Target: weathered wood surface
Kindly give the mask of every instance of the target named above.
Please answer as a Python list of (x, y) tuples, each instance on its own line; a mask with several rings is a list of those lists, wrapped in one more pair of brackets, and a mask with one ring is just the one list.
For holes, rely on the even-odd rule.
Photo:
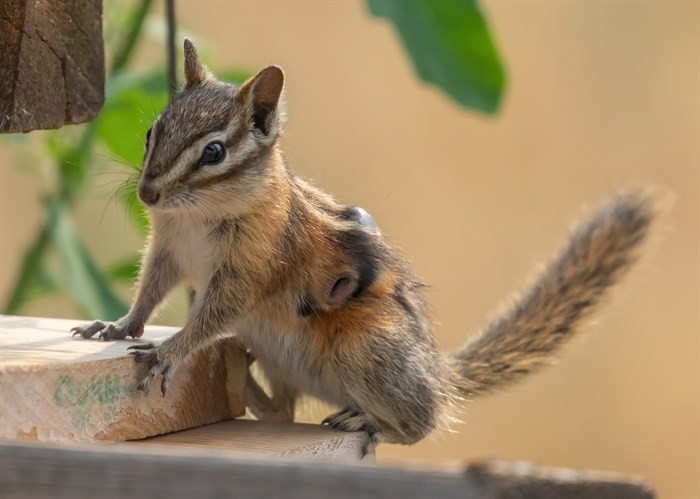
[(0, 4), (0, 132), (25, 132), (38, 129), (58, 128), (65, 123), (82, 123), (90, 120), (98, 114), (104, 101), (104, 53), (102, 35), (102, 0), (2, 0)]
[[(118, 441), (146, 437), (222, 421), (245, 413), (244, 392), (247, 370), (246, 353), (230, 340), (197, 354), (188, 362), (177, 369), (167, 395), (161, 396), (157, 380), (148, 394), (136, 390), (137, 384), (147, 372), (147, 366), (135, 363), (126, 348), (142, 340), (129, 340), (108, 342), (70, 337), (69, 329), (83, 321), (0, 316), (0, 438), (22, 440), (56, 441), (77, 440)], [(175, 332), (173, 328), (147, 326), (143, 340), (160, 342)]]
[(170, 449), (138, 447), (126, 443), (106, 446), (49, 446), (6, 444), (0, 446), (0, 494), (4, 499), (25, 498), (120, 498), (127, 497), (176, 499), (234, 497), (269, 499), (278, 497), (306, 499), (367, 499), (444, 497), (449, 498), (478, 499), (650, 499), (655, 496), (650, 487), (642, 481), (606, 474), (539, 468), (528, 464), (492, 463), (442, 470), (419, 468), (394, 468), (285, 459), (264, 459), (246, 454), (238, 454), (219, 449), (196, 449), (174, 446)]
[(128, 442), (130, 446), (155, 449), (160, 448), (166, 453), (174, 446), (185, 447), (189, 449), (204, 449), (254, 453), (273, 456), (320, 459), (335, 461), (374, 461), (374, 449), (369, 447), (369, 438), (366, 432), (341, 432), (324, 426), (308, 424), (254, 421), (250, 420), (233, 420), (137, 441)]

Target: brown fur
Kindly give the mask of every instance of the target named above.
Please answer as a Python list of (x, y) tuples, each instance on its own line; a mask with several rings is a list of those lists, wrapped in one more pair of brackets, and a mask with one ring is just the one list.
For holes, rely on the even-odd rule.
[[(215, 80), (200, 62), (191, 43), (185, 41), (187, 86), (155, 123), (147, 147), (139, 191), (151, 214), (152, 232), (144, 257), (136, 299), (129, 315), (113, 324), (95, 323), (75, 330), (76, 334), (112, 339), (141, 335), (145, 321), (170, 289), (184, 280), (195, 290), (191, 313), (184, 328), (163, 345), (136, 346), (135, 359), (152, 367), (140, 387), (147, 390), (154, 377), (162, 375), (161, 389), (165, 394), (174, 369), (192, 353), (220, 336), (234, 334), (247, 347), (271, 381), (270, 396), (251, 378), (246, 392), (251, 411), (260, 418), (292, 420), (297, 394), (306, 393), (343, 408), (324, 422), (338, 429), (368, 431), (377, 440), (412, 444), (449, 420), (457, 400), (499, 388), (537, 369), (577, 331), (609, 289), (630, 268), (653, 217), (651, 199), (641, 194), (622, 194), (615, 196), (575, 231), (566, 248), (516, 303), (455, 354), (438, 352), (423, 288), (399, 254), (387, 244), (368, 215), (342, 204), (289, 171), (278, 144), (284, 116), (281, 69), (270, 66), (239, 87)], [(220, 164), (202, 164), (200, 157), (206, 145), (218, 141), (225, 146), (226, 156)]]

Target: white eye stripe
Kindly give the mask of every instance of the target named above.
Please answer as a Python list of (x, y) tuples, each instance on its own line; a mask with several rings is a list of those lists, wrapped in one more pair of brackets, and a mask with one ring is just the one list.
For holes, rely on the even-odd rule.
[(260, 147), (251, 135), (246, 135), (231, 157), (231, 163), (234, 164), (248, 156), (254, 151)]
[(176, 161), (178, 162), (164, 174), (162, 180), (162, 184), (168, 184), (174, 182), (188, 172), (201, 156), (204, 147), (211, 142), (218, 140), (225, 144), (227, 136), (226, 131), (217, 131), (206, 135), (200, 139), (194, 144), (182, 152)]
[(242, 141), (238, 144), (232, 152), (232, 154), (229, 154), (227, 149), (227, 155), (221, 163), (214, 165), (203, 165), (197, 173), (203, 177), (212, 177), (217, 176), (228, 171), (231, 167), (235, 167), (238, 163), (252, 152), (256, 150), (258, 146), (254, 139), (250, 135), (246, 135)]
[(148, 145), (144, 159), (143, 164), (144, 168), (147, 164), (148, 165), (153, 153), (154, 147), (156, 140), (155, 125), (155, 121), (150, 130), (150, 135), (146, 141)]
[(157, 140), (158, 136), (158, 125), (160, 121), (161, 117), (159, 115), (154, 121), (149, 129), (150, 133), (150, 136), (148, 131), (145, 139), (148, 144), (142, 167), (145, 171), (147, 166), (151, 161)]
[[(225, 129), (212, 132), (200, 138), (193, 144), (181, 152), (177, 158), (176, 163), (163, 174), (154, 179), (154, 185), (158, 188), (175, 182), (190, 172), (193, 165), (197, 163), (200, 158), (205, 147), (211, 142), (219, 141), (226, 145), (227, 140), (242, 124), (237, 120), (233, 120)], [(206, 176), (219, 174), (228, 170), (230, 166), (252, 151), (256, 145), (254, 141), (247, 133), (234, 150), (232, 157), (227, 153), (223, 161), (216, 165), (203, 165), (196, 174)], [(155, 123), (146, 157), (143, 165), (148, 165), (154, 150)]]

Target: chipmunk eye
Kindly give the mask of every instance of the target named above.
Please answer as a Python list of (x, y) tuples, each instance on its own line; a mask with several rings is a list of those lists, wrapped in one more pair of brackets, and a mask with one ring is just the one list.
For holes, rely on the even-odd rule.
[(204, 149), (200, 158), (199, 163), (201, 165), (212, 165), (220, 163), (223, 159), (225, 155), (225, 149), (223, 143), (219, 141), (215, 141), (208, 144)]

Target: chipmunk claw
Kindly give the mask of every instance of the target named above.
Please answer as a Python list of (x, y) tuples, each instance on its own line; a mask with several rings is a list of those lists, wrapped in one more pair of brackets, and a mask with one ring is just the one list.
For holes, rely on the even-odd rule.
[(128, 347), (127, 350), (135, 350), (129, 353), (135, 358), (136, 362), (149, 364), (151, 366), (155, 365), (158, 361), (157, 351), (157, 347), (152, 343), (144, 343), (146, 344), (133, 345)]
[(118, 325), (114, 323), (109, 323), (105, 328), (100, 331), (99, 335), (99, 339), (105, 341), (124, 339), (127, 337), (127, 329)]
[(70, 329), (71, 334), (72, 332), (72, 337), (79, 336), (85, 339), (90, 339), (96, 334), (101, 331), (107, 326), (104, 322), (98, 320), (84, 326), (77, 326)]
[(348, 408), (343, 409), (330, 415), (320, 423), (325, 426), (329, 426), (335, 429), (347, 431), (356, 431), (360, 430), (365, 421), (364, 413)]
[(118, 322), (107, 323), (97, 320), (84, 326), (78, 326), (71, 329), (72, 337), (79, 336), (86, 340), (98, 334), (98, 339), (103, 341), (118, 340), (125, 339), (128, 335), (138, 339), (143, 333), (143, 325), (132, 321), (121, 319)]
[(134, 350), (130, 353), (138, 363), (144, 363), (150, 366), (150, 370), (138, 385), (138, 391), (148, 391), (152, 382), (158, 374), (162, 375), (161, 388), (161, 392), (164, 397), (170, 384), (172, 377), (173, 370), (171, 366), (159, 360), (158, 353), (158, 347), (151, 343), (129, 346), (127, 350)]
[[(156, 348), (154, 344), (149, 342), (147, 343), (143, 343), (134, 345), (127, 347), (127, 350), (147, 350), (154, 349)], [(133, 356), (136, 352), (130, 352)]]
[(371, 436), (377, 433), (375, 426), (370, 421), (365, 412), (349, 408), (345, 408), (330, 415), (323, 420), (321, 424), (325, 426), (329, 426), (337, 430), (350, 432), (365, 431)]

